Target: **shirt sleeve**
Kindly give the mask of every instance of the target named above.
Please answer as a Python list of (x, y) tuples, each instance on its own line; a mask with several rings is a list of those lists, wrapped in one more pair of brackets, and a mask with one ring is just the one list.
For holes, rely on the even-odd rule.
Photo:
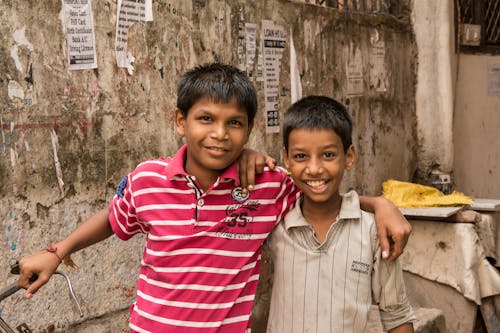
[(380, 243), (376, 231), (376, 227), (374, 223), (371, 234), (372, 238), (372, 244), (376, 244), (376, 249), (374, 259), (374, 263), (372, 275), (372, 295), (374, 304), (378, 305), (380, 314), (381, 321), (385, 332), (406, 323), (414, 322), (415, 319), (412, 308), (408, 300), (404, 283), (402, 269), (398, 259), (392, 262), (381, 259), (381, 252)]
[(136, 214), (133, 196), (133, 186), (132, 186), (134, 174), (137, 170), (123, 178), (119, 185), (115, 195), (111, 201), (109, 207), (109, 219), (112, 230), (121, 240), (127, 240), (139, 233), (148, 233), (149, 228), (145, 223), (138, 220)]

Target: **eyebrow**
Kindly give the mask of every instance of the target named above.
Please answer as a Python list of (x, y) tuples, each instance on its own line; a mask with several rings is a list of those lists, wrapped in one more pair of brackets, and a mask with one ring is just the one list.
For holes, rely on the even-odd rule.
[[(331, 144), (324, 146), (319, 146), (323, 149), (340, 148), (340, 146), (336, 144)], [(306, 149), (304, 147), (299, 145), (298, 147), (296, 146), (290, 146), (290, 150), (302, 150)]]

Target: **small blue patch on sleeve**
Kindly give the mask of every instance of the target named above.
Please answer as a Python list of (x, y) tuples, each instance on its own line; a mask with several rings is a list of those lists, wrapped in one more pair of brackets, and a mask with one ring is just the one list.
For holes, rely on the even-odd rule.
[(123, 193), (127, 183), (127, 176), (125, 176), (120, 182), (116, 191), (116, 195), (121, 198), (123, 198), (124, 194)]

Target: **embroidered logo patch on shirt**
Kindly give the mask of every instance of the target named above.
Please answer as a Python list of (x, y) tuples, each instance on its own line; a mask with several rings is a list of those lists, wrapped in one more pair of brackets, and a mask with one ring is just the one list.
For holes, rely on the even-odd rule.
[(127, 176), (125, 176), (120, 182), (116, 191), (116, 195), (121, 198), (123, 198), (124, 194), (123, 193), (127, 183)]
[(351, 268), (351, 270), (357, 272), (365, 274), (369, 274), (370, 270), (370, 265), (359, 261), (354, 260), (352, 263)]
[(242, 189), (242, 187), (237, 187), (233, 189), (231, 193), (231, 197), (235, 200), (239, 202), (243, 202), (249, 198), (250, 194), (250, 193), (248, 190), (246, 194), (243, 194)]

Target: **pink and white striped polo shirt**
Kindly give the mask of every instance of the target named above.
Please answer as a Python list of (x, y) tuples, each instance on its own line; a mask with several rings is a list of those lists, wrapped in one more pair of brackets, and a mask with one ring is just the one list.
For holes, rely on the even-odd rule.
[(131, 307), (130, 329), (137, 332), (232, 332), (245, 332), (249, 326), (250, 315), (258, 281), (261, 248), (264, 241), (298, 196), (298, 191), (283, 169), (267, 170), (257, 177), (255, 189), (246, 198), (241, 195), (236, 163), (227, 168), (209, 190), (203, 192), (194, 177), (186, 174), (183, 168), (187, 147), (183, 145), (174, 158), (152, 160), (141, 163), (127, 178), (127, 182), (110, 203), (110, 223), (116, 235), (125, 240), (138, 233), (146, 233), (147, 237), (137, 288), (137, 300)]

